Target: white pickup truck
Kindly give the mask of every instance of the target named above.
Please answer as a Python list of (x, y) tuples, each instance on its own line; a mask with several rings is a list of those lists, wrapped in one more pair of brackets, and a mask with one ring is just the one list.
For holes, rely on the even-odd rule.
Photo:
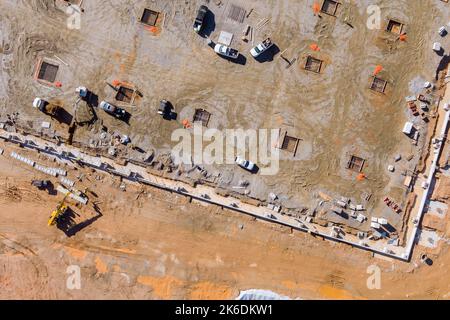
[(256, 167), (256, 165), (252, 162), (244, 159), (244, 158), (237, 156), (235, 159), (236, 164), (245, 169), (251, 172), (255, 171)]
[(274, 43), (272, 42), (270, 38), (267, 38), (259, 44), (250, 50), (251, 55), (255, 58), (257, 57), (267, 50), (271, 47), (272, 47)]
[(218, 54), (234, 59), (237, 59), (239, 55), (239, 54), (238, 50), (233, 49), (222, 44), (216, 44), (214, 48), (214, 51)]

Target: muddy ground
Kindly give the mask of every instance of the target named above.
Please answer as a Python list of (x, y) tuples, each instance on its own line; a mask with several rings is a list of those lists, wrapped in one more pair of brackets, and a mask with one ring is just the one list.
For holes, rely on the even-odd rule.
[[(247, 1), (243, 3), (226, 1), (219, 7), (212, 1), (209, 6), (214, 15), (215, 26), (206, 32), (213, 41), (217, 41), (221, 29), (235, 33), (232, 45), (246, 55), (240, 63), (233, 63), (216, 55), (201, 37), (191, 30), (192, 19), (200, 1), (111, 1), (101, 5), (94, 1), (84, 1), (80, 31), (66, 28), (66, 6), (59, 1), (2, 1), (2, 115), (18, 112), (27, 125), (39, 128), (42, 121), (49, 118), (30, 107), (35, 96), (60, 102), (72, 114), (76, 98), (73, 89), (79, 85), (85, 85), (103, 100), (114, 101), (115, 93), (107, 83), (119, 80), (135, 85), (143, 95), (133, 106), (123, 105), (132, 115), (129, 124), (114, 119), (97, 109), (98, 122), (93, 126), (77, 130), (74, 140), (87, 144), (98, 138), (102, 124), (112, 131), (129, 135), (134, 144), (147, 151), (155, 150), (157, 154), (168, 152), (174, 144), (169, 140), (173, 130), (180, 128), (182, 119), (192, 119), (195, 108), (204, 108), (212, 114), (209, 126), (220, 130), (232, 128), (255, 129), (267, 128), (287, 130), (289, 135), (301, 138), (296, 157), (283, 150), (279, 173), (274, 177), (252, 176), (230, 165), (206, 169), (217, 175), (230, 187), (243, 180), (251, 182), (247, 192), (252, 197), (266, 199), (269, 192), (278, 194), (286, 206), (314, 208), (319, 201), (318, 192), (325, 192), (334, 198), (349, 197), (371, 209), (384, 205), (381, 200), (387, 195), (404, 203), (403, 181), (387, 172), (387, 165), (392, 163), (395, 155), (417, 155), (421, 149), (410, 146), (410, 140), (400, 132), (409, 116), (403, 99), (415, 89), (411, 81), (433, 80), (439, 58), (429, 48), (441, 21), (446, 21), (449, 12), (441, 1), (398, 1), (394, 3), (385, 1), (344, 1), (334, 17), (321, 13), (319, 17), (312, 14), (313, 1)], [(251, 45), (240, 40), (242, 30), (248, 24), (255, 26), (266, 17), (270, 21), (255, 34), (255, 43), (269, 34), (278, 47), (273, 57), (262, 63), (254, 60), (248, 53)], [(60, 66), (57, 77), (62, 87), (43, 86), (32, 78), (39, 58), (46, 58)], [(144, 8), (160, 11), (160, 30), (155, 35), (139, 22)], [(375, 65), (382, 65), (384, 69), (379, 76), (388, 81), (385, 95), (368, 90)], [(178, 115), (178, 121), (165, 121), (155, 113), (161, 98), (172, 102)], [(344, 168), (351, 155), (358, 155), (366, 160), (363, 171), (368, 179), (358, 182), (357, 174)], [(366, 10), (370, 3), (381, 7), (381, 30), (369, 30), (366, 25), (368, 17)], [(385, 30), (389, 17), (405, 24), (408, 40), (404, 43)], [(325, 61), (321, 73), (317, 74), (303, 70), (304, 60), (309, 53)], [(228, 11), (233, 3), (253, 13), (241, 23), (230, 21)], [(401, 164), (402, 168), (414, 170), (417, 158)], [(289, 60), (297, 59), (288, 70), (279, 50)], [(321, 51), (315, 53), (309, 47), (316, 42)], [(370, 202), (362, 201), (366, 195), (372, 195)]]
[[(409, 116), (403, 99), (426, 80), (432, 81), (440, 58), (429, 49), (440, 23), (448, 18), (448, 11), (442, 1), (344, 1), (334, 17), (323, 13), (318, 16), (313, 15), (313, 1), (223, 1), (219, 8), (214, 0), (208, 4), (214, 15), (213, 27), (205, 32), (215, 42), (222, 30), (234, 32), (232, 45), (246, 56), (237, 64), (217, 56), (201, 37), (192, 31), (191, 24), (200, 1), (111, 1), (101, 5), (95, 1), (84, 1), (80, 30), (69, 30), (66, 25), (66, 5), (59, 1), (35, 0), (30, 1), (3, 1), (1, 5), (2, 53), (3, 64), (0, 91), (3, 115), (19, 112), (18, 120), (38, 130), (46, 117), (30, 107), (34, 97), (38, 96), (61, 103), (72, 114), (75, 101), (74, 87), (85, 85), (100, 98), (120, 104), (114, 100), (115, 93), (107, 83), (117, 80), (135, 85), (143, 95), (133, 106), (125, 104), (125, 109), (132, 114), (129, 124), (116, 120), (97, 109), (96, 115), (99, 119), (95, 125), (77, 130), (74, 139), (87, 144), (98, 139), (101, 128), (129, 135), (133, 143), (144, 150), (162, 154), (170, 151), (174, 144), (169, 140), (173, 131), (181, 126), (182, 119), (192, 120), (195, 108), (204, 108), (212, 114), (209, 126), (220, 130), (232, 128), (255, 129), (265, 128), (287, 130), (289, 135), (301, 138), (296, 157), (285, 151), (281, 152), (280, 170), (275, 177), (247, 174), (231, 165), (206, 168), (230, 188), (243, 180), (251, 182), (246, 193), (255, 198), (266, 199), (269, 192), (277, 193), (285, 206), (315, 208), (320, 200), (319, 192), (327, 193), (333, 198), (348, 197), (375, 211), (384, 205), (381, 200), (387, 195), (403, 205), (405, 192), (400, 174), (403, 170), (414, 170), (420, 149), (410, 145), (410, 140), (400, 132)], [(242, 30), (247, 24), (255, 26), (266, 17), (270, 21), (255, 33), (255, 43), (270, 35), (278, 48), (262, 63), (253, 59), (248, 52), (252, 44), (240, 40)], [(56, 80), (63, 85), (59, 88), (43, 85), (32, 79), (39, 58), (46, 58), (60, 66)], [(153, 33), (139, 22), (144, 7), (161, 12), (158, 31)], [(382, 65), (384, 69), (379, 76), (388, 81), (386, 94), (378, 94), (368, 89), (375, 65)], [(161, 98), (171, 101), (178, 115), (178, 121), (165, 121), (155, 113)], [(368, 179), (357, 181), (357, 174), (344, 168), (351, 155), (358, 155), (366, 160), (363, 171)], [(381, 30), (367, 29), (367, 7), (376, 3), (381, 9)], [(388, 19), (395, 19), (405, 24), (408, 40), (403, 42), (385, 30)], [(325, 61), (319, 75), (302, 69), (308, 53)], [(241, 23), (229, 20), (228, 13), (233, 3), (252, 13)], [(412, 161), (401, 163), (397, 174), (388, 174), (387, 167), (397, 154), (417, 156)], [(289, 69), (280, 54), (294, 62)], [(310, 49), (312, 43), (319, 45), (319, 53)], [(67, 127), (54, 126), (60, 132), (67, 131)], [(372, 195), (370, 202), (362, 200), (368, 195)], [(401, 220), (395, 217), (393, 225)]]

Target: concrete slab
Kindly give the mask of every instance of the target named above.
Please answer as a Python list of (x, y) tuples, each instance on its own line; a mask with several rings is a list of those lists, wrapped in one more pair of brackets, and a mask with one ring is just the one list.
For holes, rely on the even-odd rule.
[(441, 238), (436, 231), (426, 230), (422, 229), (421, 231), (420, 229), (418, 234), (419, 238), (418, 244), (425, 247), (430, 248), (436, 248), (438, 245)]
[(233, 34), (225, 31), (221, 31), (218, 41), (218, 42), (227, 46), (230, 46), (233, 39)]
[(427, 213), (443, 218), (446, 216), (448, 209), (448, 205), (442, 202), (436, 201), (430, 201), (430, 202), (428, 206)]

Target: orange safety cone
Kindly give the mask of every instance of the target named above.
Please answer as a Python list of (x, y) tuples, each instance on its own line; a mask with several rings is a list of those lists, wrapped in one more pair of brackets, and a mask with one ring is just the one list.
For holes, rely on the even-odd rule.
[(360, 173), (359, 175), (358, 173), (357, 179), (358, 181), (362, 181), (365, 180), (366, 177), (364, 173)]
[(62, 83), (58, 81), (54, 83), (55, 87), (60, 88), (62, 87)]
[(118, 80), (113, 80), (112, 82), (113, 86), (119, 86), (121, 82)]
[(404, 42), (407, 41), (407, 36), (404, 32), (404, 34), (402, 34), (399, 36), (399, 40)]
[(154, 26), (153, 26), (146, 27), (147, 30), (152, 33), (156, 33), (158, 30), (158, 28)]
[(188, 119), (184, 119), (182, 122), (184, 128), (187, 129), (192, 127)]
[(380, 65), (377, 65), (375, 68), (375, 69), (373, 73), (374, 77), (375, 76), (380, 73), (383, 69), (384, 68)]

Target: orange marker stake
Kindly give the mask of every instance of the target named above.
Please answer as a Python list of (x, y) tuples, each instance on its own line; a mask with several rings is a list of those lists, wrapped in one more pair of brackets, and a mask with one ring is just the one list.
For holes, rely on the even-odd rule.
[(375, 76), (380, 73), (383, 69), (384, 68), (380, 65), (377, 65), (375, 68), (375, 69), (373, 73), (374, 77)]
[(318, 45), (314, 43), (315, 44), (311, 44), (310, 47), (313, 51), (320, 51), (320, 49)]

